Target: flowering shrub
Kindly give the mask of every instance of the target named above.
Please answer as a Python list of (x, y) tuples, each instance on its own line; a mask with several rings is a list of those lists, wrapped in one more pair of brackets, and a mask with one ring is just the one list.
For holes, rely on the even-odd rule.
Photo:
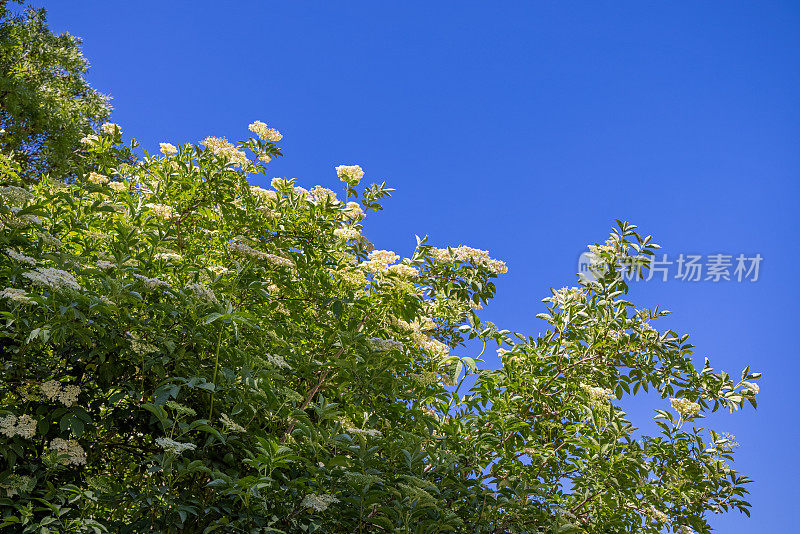
[[(436, 248), (421, 238), (410, 258), (374, 248), (364, 235), (364, 224), (392, 191), (385, 183), (360, 186), (366, 172), (355, 164), (335, 168), (344, 186), (340, 194), (319, 185), (306, 190), (293, 180), (273, 178), (270, 190), (250, 184), (279, 153), (280, 133), (258, 121), (249, 127), (257, 135), (237, 144), (211, 136), (198, 145), (161, 143), (161, 154), (136, 159), (117, 126), (106, 124), (81, 142), (84, 170), (61, 181), (48, 176), (23, 187), (13, 160), (3, 155), (0, 197), (0, 351), (0, 527), (19, 532), (570, 532), (707, 532), (706, 513), (749, 508), (743, 497), (748, 479), (728, 466), (735, 443), (729, 436), (688, 426), (709, 411), (755, 403), (757, 373), (743, 372), (742, 381), (692, 365), (687, 337), (649, 325), (667, 312), (636, 308), (623, 298), (628, 288), (616, 265), (622, 256), (641, 269), (657, 246), (621, 222), (605, 245), (592, 245), (599, 278), (549, 295), (545, 332), (537, 337), (509, 333), (479, 319), (478, 311), (495, 293), (494, 279), (507, 265), (470, 246)], [(652, 387), (664, 400), (657, 436), (638, 438), (618, 401)], [(467, 350), (476, 343), (498, 345), (503, 367), (489, 371)], [(468, 375), (475, 385), (462, 392)]]

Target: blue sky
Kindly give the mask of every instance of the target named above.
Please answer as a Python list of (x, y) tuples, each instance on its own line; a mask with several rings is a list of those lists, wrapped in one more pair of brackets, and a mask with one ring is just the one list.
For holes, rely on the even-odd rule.
[[(603, 242), (615, 217), (633, 222), (663, 245), (671, 260), (682, 254), (763, 256), (758, 282), (689, 282), (675, 280), (634, 284), (630, 299), (643, 306), (658, 304), (674, 313), (657, 326), (692, 334), (698, 364), (708, 355), (715, 367), (738, 375), (747, 363), (763, 373), (758, 410), (712, 418), (715, 427), (733, 433), (740, 445), (736, 467), (752, 477), (753, 519), (734, 514), (712, 518), (721, 533), (794, 531), (790, 512), (798, 500), (798, 418), (794, 393), (800, 370), (795, 328), (800, 304), (796, 210), (800, 187), (800, 5), (789, 2), (282, 2), (140, 2), (37, 2), (48, 9), (51, 28), (83, 37), (92, 85), (113, 97), (114, 121), (153, 152), (161, 141), (193, 143), (209, 135), (245, 138), (248, 124), (257, 118), (282, 131), (285, 158), (271, 164), (272, 176), (297, 177), (302, 186), (337, 186), (336, 164), (361, 164), (370, 179), (398, 188), (383, 212), (370, 218), (366, 234), (377, 246), (409, 255), (415, 245), (414, 234), (429, 234), (435, 244), (470, 244), (508, 262), (510, 272), (498, 281), (498, 295), (483, 316), (511, 330), (536, 334), (544, 325), (535, 318), (550, 287), (573, 286), (578, 257), (588, 242)], [(653, 399), (638, 399), (628, 405), (633, 420), (649, 427)], [(485, 365), (498, 365), (492, 354)]]

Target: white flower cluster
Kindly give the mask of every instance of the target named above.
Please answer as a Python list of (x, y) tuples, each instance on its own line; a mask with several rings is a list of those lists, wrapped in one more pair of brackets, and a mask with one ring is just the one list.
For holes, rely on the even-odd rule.
[(109, 187), (114, 191), (118, 193), (125, 191), (129, 188), (128, 187), (127, 183), (120, 181), (114, 181), (108, 183)]
[(122, 131), (120, 127), (116, 124), (110, 122), (106, 122), (99, 128), (103, 133), (107, 135), (114, 135), (117, 130), (121, 133)]
[(253, 257), (266, 260), (273, 265), (292, 268), (295, 267), (295, 263), (286, 258), (257, 250), (244, 243), (238, 242), (232, 242), (229, 246), (233, 251), (241, 255), (246, 256)]
[(344, 209), (343, 214), (345, 219), (353, 221), (357, 221), (362, 219), (366, 216), (361, 206), (358, 202), (352, 201), (347, 203), (346, 207)]
[(27, 304), (35, 302), (29, 297), (26, 291), (22, 289), (12, 288), (4, 288), (0, 293), (0, 298), (12, 300), (19, 303)]
[(417, 278), (419, 273), (418, 273), (417, 269), (411, 266), (403, 264), (397, 264), (389, 267), (388, 271), (397, 275), (403, 278)]
[(235, 148), (235, 146), (224, 138), (220, 138), (210, 136), (199, 143), (206, 147), (215, 155), (225, 160), (230, 163), (241, 165), (245, 165), (249, 162), (245, 153)]
[(402, 343), (398, 341), (393, 339), (373, 338), (368, 338), (368, 343), (371, 348), (376, 351), (386, 352), (394, 350), (398, 350), (402, 351), (404, 347)]
[(681, 525), (678, 529), (676, 534), (694, 534), (694, 533), (693, 529), (685, 525)]
[(269, 190), (256, 186), (250, 186), (251, 193), (259, 202), (264, 203), (275, 201), (278, 197), (277, 191)]
[(22, 204), (26, 201), (34, 197), (33, 193), (24, 188), (16, 186), (12, 186), (0, 186), (0, 197), (4, 198), (8, 202), (14, 205)]
[(154, 289), (162, 286), (166, 287), (170, 287), (170, 284), (157, 278), (150, 278), (135, 272), (132, 276), (137, 279), (143, 282), (146, 287), (150, 289)]
[[(25, 226), (25, 222), (33, 223), (38, 226), (42, 226), (42, 220), (38, 217), (31, 214), (25, 214), (21, 215), (18, 215), (16, 219), (9, 221), (9, 225), (20, 228)], [(11, 211), (16, 215), (23, 209), (19, 207), (11, 207)]]
[(324, 204), (326, 201), (332, 203), (337, 202), (338, 200), (335, 192), (327, 188), (317, 185), (310, 192), (313, 196), (314, 200), (316, 204)]
[(555, 291), (554, 295), (543, 300), (543, 302), (551, 302), (555, 304), (563, 310), (565, 310), (571, 305), (585, 302), (585, 294), (581, 288), (575, 287), (570, 288), (564, 287)]
[(83, 137), (80, 141), (80, 143), (84, 145), (91, 146), (94, 142), (99, 140), (99, 137), (95, 134), (90, 134), (88, 135)]
[(18, 417), (14, 415), (10, 415), (0, 418), (0, 433), (9, 438), (19, 436), (25, 439), (29, 439), (33, 438), (36, 432), (37, 421), (27, 414)]
[(81, 391), (80, 387), (75, 385), (69, 385), (62, 387), (59, 381), (53, 380), (45, 382), (40, 386), (43, 393), (50, 401), (57, 401), (69, 407), (75, 404)]
[(109, 178), (107, 176), (94, 172), (90, 172), (87, 178), (92, 183), (100, 185), (105, 184), (109, 182)]
[(32, 266), (37, 264), (35, 259), (20, 253), (10, 248), (6, 248), (5, 251), (8, 256), (14, 261)]
[(378, 430), (374, 429), (360, 429), (353, 427), (347, 427), (345, 430), (348, 432), (371, 437), (378, 437), (382, 436), (382, 432)]
[(348, 286), (355, 288), (362, 288), (367, 284), (367, 280), (362, 270), (356, 268), (352, 269), (329, 270), (329, 272), (336, 278), (337, 278), (343, 282)]
[(177, 154), (178, 150), (175, 146), (170, 143), (161, 142), (160, 145), (160, 150), (165, 156), (169, 156)]
[(162, 252), (154, 254), (154, 260), (173, 261), (182, 261), (183, 257), (179, 254), (174, 252)]
[(50, 443), (50, 449), (55, 452), (60, 456), (67, 456), (61, 460), (63, 465), (86, 465), (86, 453), (79, 443), (75, 440), (65, 440), (61, 438), (55, 438)]
[(287, 363), (283, 357), (277, 354), (266, 354), (265, 358), (267, 362), (276, 367), (281, 368), (292, 369), (291, 365)]
[(323, 512), (332, 504), (340, 501), (332, 495), (328, 494), (321, 494), (317, 495), (313, 494), (307, 494), (301, 502), (301, 506), (320, 512)]
[(196, 411), (193, 409), (177, 402), (172, 400), (169, 400), (164, 404), (178, 414), (193, 417), (197, 415)]
[(73, 275), (65, 271), (53, 268), (43, 268), (39, 267), (34, 271), (28, 271), (22, 274), (22, 276), (29, 279), (35, 284), (49, 287), (55, 290), (59, 290), (64, 288), (68, 288), (81, 291), (81, 287)]
[(223, 414), (219, 417), (221, 422), (227, 431), (237, 433), (242, 433), (246, 431), (246, 429), (232, 420), (227, 414)]
[(223, 266), (217, 265), (213, 265), (207, 268), (212, 272), (217, 275), (221, 275), (228, 274), (232, 272), (229, 268)]
[(340, 228), (334, 229), (333, 234), (337, 237), (345, 241), (360, 239), (361, 235), (357, 230), (347, 227), (345, 228)]
[(368, 272), (375, 273), (380, 273), (388, 270), (389, 266), (394, 263), (399, 259), (398, 255), (391, 251), (383, 250), (375, 250), (368, 255), (369, 261), (361, 263), (361, 267)]
[(431, 256), (438, 262), (449, 262), (456, 261), (465, 262), (467, 261), (478, 267), (483, 267), (496, 274), (502, 274), (508, 271), (507, 267), (503, 261), (492, 259), (489, 255), (488, 251), (477, 249), (462, 245), (456, 248), (436, 249), (432, 249)]
[(95, 263), (96, 267), (102, 270), (107, 270), (114, 269), (117, 267), (115, 263), (107, 260), (99, 260)]
[(364, 172), (359, 165), (354, 165), (350, 166), (344, 165), (340, 165), (336, 167), (337, 176), (343, 181), (356, 186), (364, 176)]
[(153, 203), (149, 203), (144, 205), (151, 210), (157, 218), (165, 220), (176, 218), (178, 216), (178, 212), (172, 207), (168, 205), (158, 204)]
[(45, 232), (35, 231), (36, 235), (40, 238), (43, 244), (56, 248), (62, 248), (63, 244), (60, 240), (49, 233)]
[(249, 130), (255, 133), (261, 140), (269, 142), (277, 142), (282, 139), (282, 135), (275, 129), (270, 128), (264, 123), (260, 121), (256, 121), (248, 126)]
[(651, 506), (644, 512), (648, 517), (652, 518), (661, 523), (666, 523), (670, 522), (669, 518), (663, 511), (659, 510), (652, 506)]
[(670, 402), (672, 407), (683, 417), (694, 417), (699, 413), (700, 409), (700, 405), (696, 403), (690, 401), (684, 398), (674, 398), (670, 400)]
[(607, 405), (609, 400), (615, 397), (614, 393), (609, 389), (589, 385), (581, 383), (580, 386), (588, 396), (590, 404), (596, 406), (601, 407)]
[(425, 372), (417, 373), (413, 373), (409, 375), (410, 377), (415, 383), (424, 387), (428, 387), (439, 382), (439, 377), (436, 373), (427, 371)]
[(158, 445), (166, 452), (177, 456), (188, 450), (189, 451), (196, 449), (196, 445), (192, 443), (184, 443), (173, 440), (170, 438), (162, 437), (155, 440)]
[(207, 302), (218, 303), (218, 299), (212, 290), (203, 284), (201, 283), (191, 283), (186, 285), (186, 289), (188, 289), (192, 291), (196, 297)]
[(26, 189), (15, 186), (0, 186), (0, 195), (15, 205), (19, 205), (30, 199), (32, 199), (34, 195)]

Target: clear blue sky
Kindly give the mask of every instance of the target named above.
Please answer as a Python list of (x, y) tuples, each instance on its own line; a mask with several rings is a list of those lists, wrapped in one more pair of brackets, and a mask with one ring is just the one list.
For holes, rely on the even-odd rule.
[[(630, 220), (663, 244), (671, 259), (679, 254), (763, 255), (758, 282), (652, 282), (635, 285), (631, 299), (642, 305), (660, 304), (674, 313), (659, 325), (692, 334), (698, 365), (708, 355), (715, 366), (737, 375), (747, 363), (763, 373), (759, 410), (712, 418), (715, 427), (733, 433), (739, 442), (737, 468), (752, 476), (753, 519), (732, 513), (712, 520), (722, 533), (795, 532), (794, 510), (798, 502), (797, 416), (799, 274), (797, 206), (800, 187), (800, 4), (789, 2), (283, 2), (38, 1), (49, 9), (51, 28), (83, 37), (94, 87), (113, 96), (114, 120), (153, 152), (160, 141), (193, 142), (210, 135), (244, 138), (247, 124), (258, 118), (283, 132), (285, 158), (271, 164), (273, 176), (298, 177), (301, 185), (337, 186), (334, 165), (361, 163), (369, 179), (386, 181), (398, 190), (385, 211), (368, 222), (367, 236), (379, 247), (410, 254), (416, 234), (430, 234), (435, 244), (467, 244), (486, 249), (507, 262), (511, 271), (498, 282), (498, 297), (483, 315), (509, 329), (535, 334), (544, 327), (534, 318), (549, 287), (573, 286), (578, 256), (588, 242), (603, 241), (614, 218)], [(635, 422), (650, 425), (652, 398), (628, 404)]]

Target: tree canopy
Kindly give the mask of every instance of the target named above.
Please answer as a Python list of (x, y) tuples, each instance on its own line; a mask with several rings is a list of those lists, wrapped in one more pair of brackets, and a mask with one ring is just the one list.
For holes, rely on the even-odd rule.
[[(339, 191), (276, 177), (263, 189), (270, 161), (280, 156), (281, 133), (258, 120), (249, 126), (252, 136), (236, 144), (215, 136), (178, 146), (162, 142), (159, 154), (140, 153), (136, 142), (123, 143), (121, 127), (107, 122), (90, 133), (82, 128), (103, 114), (81, 108), (61, 152), (42, 151), (40, 164), (17, 156), (25, 126), (3, 105), (9, 141), (0, 148), (0, 354), (0, 527), (9, 532), (289, 532), (506, 533), (709, 532), (708, 513), (748, 510), (746, 477), (732, 468), (734, 437), (698, 426), (707, 413), (756, 405), (758, 373), (745, 369), (739, 378), (694, 365), (687, 335), (657, 327), (666, 310), (642, 308), (627, 300), (626, 269), (645, 270), (658, 245), (631, 224), (617, 220), (607, 240), (588, 246), (594, 277), (579, 277), (575, 287), (546, 291), (539, 334), (512, 333), (480, 318), (507, 266), (484, 251), (466, 246), (438, 246), (419, 236), (410, 258), (376, 248), (367, 238), (369, 225), (393, 191), (385, 182), (368, 184), (360, 165), (336, 166)], [(655, 435), (642, 434), (621, 408), (624, 400), (646, 392), (662, 398)], [(482, 359), (485, 350), (497, 350), (503, 366), (491, 370)], [(63, 116), (47, 107), (43, 137)], [(35, 12), (27, 24), (43, 28)]]

